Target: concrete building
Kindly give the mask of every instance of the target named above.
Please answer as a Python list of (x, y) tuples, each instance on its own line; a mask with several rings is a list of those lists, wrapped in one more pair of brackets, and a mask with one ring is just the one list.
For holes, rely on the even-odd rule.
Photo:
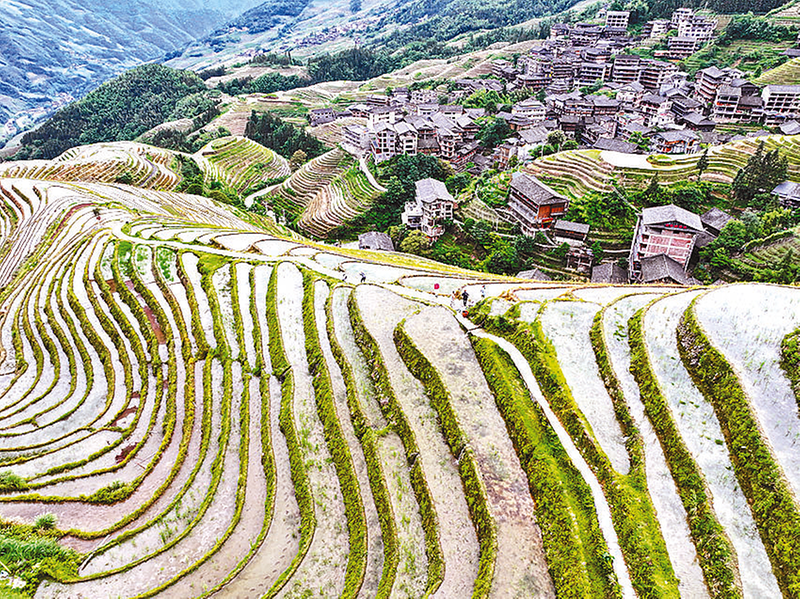
[(717, 25), (717, 21), (697, 14), (692, 15), (679, 21), (677, 28), (679, 38), (694, 39), (700, 47), (712, 39)]
[(455, 201), (442, 182), (429, 178), (415, 182), (416, 194), (415, 201), (407, 203), (401, 217), (402, 223), (410, 228), (419, 229), (430, 238), (435, 239), (444, 234), (444, 228), (441, 223), (444, 220), (453, 218), (453, 212), (455, 205)]
[(657, 37), (666, 34), (670, 26), (670, 20), (658, 19), (660, 20), (652, 20), (647, 22), (643, 28), (642, 34), (646, 37)]
[(786, 121), (800, 117), (800, 85), (766, 85), (762, 91), (761, 97), (763, 101), (763, 107), (765, 122), (766, 125), (772, 125), (779, 124)]
[(700, 139), (698, 135), (690, 130), (670, 130), (656, 133), (652, 136), (653, 144), (650, 150), (655, 153), (668, 154), (687, 154), (699, 152), (700, 146)]
[(536, 123), (544, 121), (546, 118), (546, 108), (542, 103), (534, 99), (527, 99), (512, 105), (511, 114), (515, 116), (521, 116), (527, 118)]
[(631, 281), (642, 281), (643, 259), (663, 254), (678, 263), (681, 269), (685, 272), (694, 247), (695, 236), (705, 231), (699, 216), (675, 205), (644, 208), (638, 220), (629, 256), (629, 277)]
[(645, 116), (644, 125), (648, 127), (660, 127), (674, 122), (674, 115), (671, 111), (671, 103), (666, 97), (653, 94), (646, 94), (641, 100), (639, 107), (639, 111)]
[(682, 59), (687, 58), (699, 50), (699, 42), (695, 38), (680, 36), (675, 36), (668, 39), (668, 48), (670, 56), (675, 59)]
[(785, 208), (797, 209), (800, 208), (800, 184), (790, 181), (784, 181), (773, 189), (771, 193), (773, 195), (777, 198), (781, 206)]
[(347, 145), (357, 150), (365, 150), (369, 148), (370, 144), (370, 138), (368, 129), (361, 125), (349, 125), (343, 128), (343, 142)]
[(618, 28), (627, 29), (629, 21), (630, 13), (629, 11), (607, 11), (605, 24), (607, 28)]

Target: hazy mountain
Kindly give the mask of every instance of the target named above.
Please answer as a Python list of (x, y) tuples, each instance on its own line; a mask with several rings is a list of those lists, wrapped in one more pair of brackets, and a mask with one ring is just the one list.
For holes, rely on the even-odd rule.
[(526, 22), (533, 18), (555, 14), (574, 6), (577, 0), (269, 0), (244, 13), (235, 19), (187, 47), (182, 54), (166, 63), (177, 68), (203, 69), (210, 66), (239, 62), (259, 49), (280, 52), (290, 51), (293, 56), (299, 57), (371, 44), (391, 49), (412, 41), (432, 41), (445, 42), (460, 34), (490, 30)]
[(212, 31), (220, 25), (257, 4), (257, 0), (3, 0), (0, 4), (0, 143), (19, 129), (52, 112), (58, 107), (84, 94), (123, 70), (161, 57)]

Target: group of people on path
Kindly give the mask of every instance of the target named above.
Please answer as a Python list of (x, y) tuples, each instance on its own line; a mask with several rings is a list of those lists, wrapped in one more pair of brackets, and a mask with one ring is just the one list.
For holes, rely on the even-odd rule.
[(479, 288), (479, 299), (474, 299), (470, 301), (471, 295), (466, 287), (461, 290), (454, 290), (451, 300), (451, 308), (457, 311), (460, 307), (462, 310), (462, 314), (466, 317), (470, 306), (474, 305), (485, 298), (486, 294), (485, 284)]

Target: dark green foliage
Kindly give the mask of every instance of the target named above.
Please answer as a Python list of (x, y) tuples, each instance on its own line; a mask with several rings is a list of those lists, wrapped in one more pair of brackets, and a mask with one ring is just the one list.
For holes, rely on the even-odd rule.
[(391, 57), (386, 51), (375, 51), (368, 49), (355, 47), (351, 49), (344, 50), (333, 55), (325, 54), (310, 59), (307, 66), (312, 82), (343, 80), (350, 80), (359, 81), (376, 77), (399, 67), (399, 60), (395, 57)]
[(798, 33), (796, 28), (772, 22), (764, 18), (755, 17), (751, 12), (747, 14), (735, 15), (718, 39), (718, 43), (725, 44), (737, 39), (758, 40), (773, 42), (794, 41)]
[(218, 99), (212, 98), (208, 92), (200, 92), (183, 97), (179, 100), (170, 114), (167, 118), (168, 121), (178, 120), (186, 118), (193, 119), (199, 117), (202, 122), (201, 126), (210, 121), (219, 114), (219, 110), (217, 109)]
[(456, 103), (462, 104), (466, 108), (483, 108), (490, 114), (497, 113), (499, 105), (505, 103), (507, 99), (494, 90), (479, 90), (474, 92), (469, 96)]
[(634, 131), (631, 135), (629, 139), (630, 143), (636, 144), (643, 153), (649, 151), (651, 143), (651, 138), (644, 136), (640, 131)]
[(467, 173), (458, 173), (447, 178), (446, 182), (446, 186), (449, 192), (455, 197), (468, 185), (471, 179), (470, 175)]
[(697, 168), (698, 172), (697, 179), (699, 181), (703, 173), (707, 169), (709, 165), (708, 152), (708, 147), (703, 152), (700, 158), (697, 163)]
[(248, 94), (257, 93), (273, 93), (277, 91), (281, 91), (293, 89), (309, 85), (311, 82), (296, 75), (284, 75), (277, 73), (267, 73), (255, 79), (249, 77), (241, 78), (219, 83), (216, 88), (220, 91), (230, 95)]
[[(473, 0), (453, 0), (444, 4), (439, 0), (412, 0), (403, 7), (401, 12), (385, 16), (383, 21), (379, 23), (380, 27), (396, 24), (409, 24), (410, 27), (402, 28), (387, 39), (387, 44), (391, 47), (403, 46), (410, 41), (431, 39), (443, 42), (463, 33), (485, 30), (498, 30), (495, 35), (508, 35), (512, 33), (503, 29), (536, 18), (560, 12), (567, 9), (574, 4), (574, 0), (550, 0), (543, 2), (532, 0), (477, 2)], [(528, 35), (528, 40), (544, 35), (550, 30), (545, 26), (533, 27), (526, 32), (514, 31), (517, 36)], [(502, 37), (495, 39), (491, 36), (487, 36), (488, 45), (497, 41), (507, 41)], [(473, 44), (480, 36), (474, 36)]]
[(226, 74), (227, 70), (225, 66), (220, 66), (216, 67), (211, 67), (197, 73), (198, 77), (205, 81), (211, 78), (224, 76)]
[(501, 274), (513, 274), (519, 271), (523, 265), (520, 260), (519, 254), (516, 247), (504, 239), (498, 238), (494, 242), (492, 251), (488, 257), (481, 265), (482, 269), (492, 273)]
[(115, 182), (122, 184), (129, 185), (133, 184), (134, 180), (132, 175), (128, 170), (115, 178)]
[(75, 146), (108, 141), (131, 140), (166, 120), (173, 112), (181, 99), (206, 90), (203, 81), (193, 73), (177, 70), (158, 64), (149, 64), (132, 70), (101, 86), (81, 100), (70, 105), (59, 111), (39, 128), (26, 134), (22, 139), (23, 147), (15, 157), (26, 159), (50, 159)]
[(265, 52), (267, 53), (258, 54), (251, 59), (248, 63), (255, 65), (270, 65), (289, 66), (293, 64), (300, 64), (299, 61), (292, 60), (289, 54), (280, 54), (272, 52)]
[(755, 153), (749, 158), (746, 165), (737, 172), (731, 187), (734, 197), (746, 207), (757, 193), (770, 192), (774, 187), (787, 178), (788, 162), (786, 156), (781, 156), (778, 148), (764, 153), (764, 142), (762, 141), (758, 146)]
[(594, 229), (627, 233), (631, 231), (636, 221), (635, 209), (628, 199), (617, 189), (607, 193), (590, 192), (571, 201), (566, 217), (567, 220), (588, 224)]
[(785, 476), (775, 460), (767, 440), (762, 436), (758, 420), (735, 372), (723, 355), (711, 345), (696, 318), (693, 301), (684, 314), (678, 329), (678, 344), (683, 362), (699, 389), (714, 408), (727, 443), (735, 473), (750, 506), (780, 587), (786, 597), (796, 597), (800, 591), (800, 512)]
[(671, 204), (675, 204), (691, 212), (698, 213), (703, 211), (704, 207), (714, 203), (712, 196), (714, 185), (706, 182), (690, 181), (682, 181), (669, 185), (660, 185), (658, 175), (655, 175), (645, 190), (631, 194), (631, 198), (634, 204), (642, 206), (661, 206)]
[(512, 134), (511, 128), (505, 120), (499, 117), (488, 121), (482, 126), (478, 136), (483, 146), (488, 149), (492, 149), (500, 144)]
[(289, 159), (298, 150), (302, 150), (310, 159), (323, 154), (326, 150), (325, 146), (316, 138), (308, 134), (303, 130), (269, 113), (258, 113), (253, 111), (245, 129), (245, 136), (278, 153)]

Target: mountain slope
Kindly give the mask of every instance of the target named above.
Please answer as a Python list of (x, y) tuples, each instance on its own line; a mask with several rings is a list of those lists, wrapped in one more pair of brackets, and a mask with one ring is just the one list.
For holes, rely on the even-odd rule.
[(446, 41), (462, 33), (519, 24), (534, 18), (554, 14), (574, 6), (577, 0), (513, 0), (491, 0), (481, 3), (471, 0), (283, 0), (277, 2), (270, 0), (246, 12), (234, 21), (193, 43), (180, 55), (167, 63), (177, 68), (201, 69), (214, 65), (235, 63), (257, 50), (291, 52), (293, 56), (310, 55), (373, 44), (377, 46), (383, 44), (392, 36), (397, 36), (391, 47), (413, 41)]
[(8, 0), (0, 3), (0, 144), (18, 131), (73, 99), (78, 98), (121, 71), (158, 58), (211, 31), (221, 23), (253, 5), (255, 0), (199, 0), (158, 2), (145, 0), (120, 1), (84, 0)]
[(800, 288), (747, 284), (704, 288), (581, 285), (573, 282), (539, 283), (457, 269), (405, 254), (349, 250), (290, 237), (271, 220), (197, 196), (87, 180), (98, 162), (73, 160), (79, 182), (0, 178), (0, 499), (0, 543), (20, 550), (0, 554), (10, 576), (0, 579), (0, 595), (23, 580), (23, 597), (198, 597), (223, 589), (221, 596), (348, 596), (416, 598), (433, 591), (445, 596), (603, 597), (793, 596), (800, 581), (800, 513), (794, 500), (800, 485), (800, 459), (791, 446), (800, 429), (789, 364), (797, 364)]

